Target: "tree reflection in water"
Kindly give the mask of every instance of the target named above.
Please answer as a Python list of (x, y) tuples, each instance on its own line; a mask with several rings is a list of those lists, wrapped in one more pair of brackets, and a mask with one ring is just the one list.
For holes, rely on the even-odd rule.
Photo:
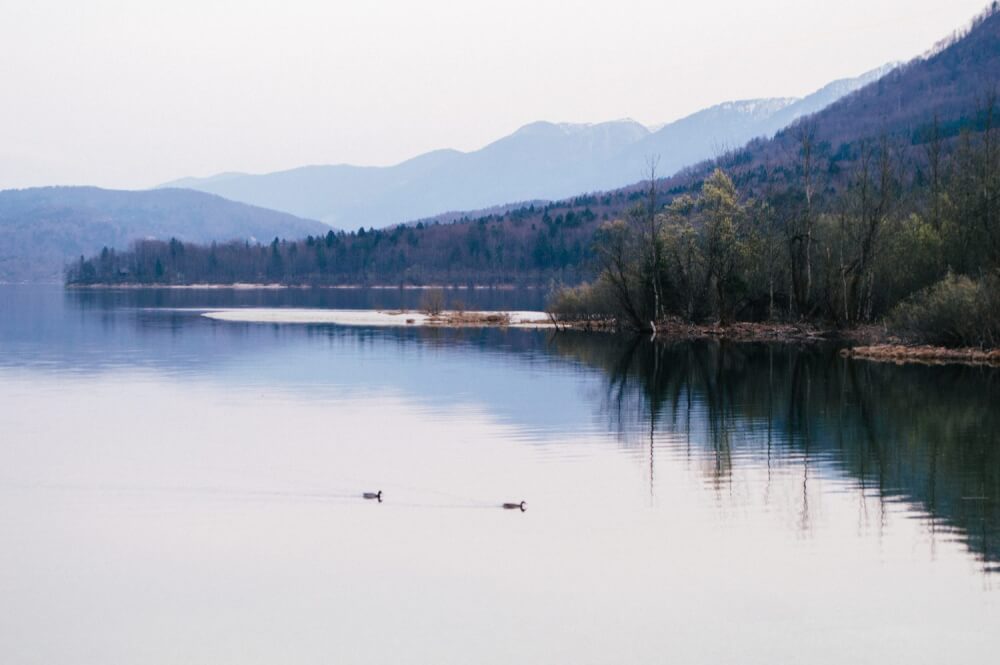
[[(665, 441), (685, 447), (687, 458), (703, 462), (705, 475), (716, 490), (729, 484), (738, 465), (758, 465), (770, 475), (774, 469), (798, 469), (802, 485), (799, 528), (810, 529), (809, 481), (820, 474), (839, 474), (851, 479), (865, 517), (884, 527), (885, 502), (903, 500), (924, 507), (932, 543), (940, 535), (961, 539), (991, 573), (1000, 569), (1000, 371), (956, 365), (936, 366), (881, 364), (842, 358), (834, 347), (712, 342), (655, 342), (648, 339), (563, 332), (552, 337), (551, 347), (559, 355), (602, 370), (607, 383), (600, 407), (610, 427), (627, 445), (648, 445), (651, 493), (656, 449)], [(771, 485), (764, 485), (765, 501)]]

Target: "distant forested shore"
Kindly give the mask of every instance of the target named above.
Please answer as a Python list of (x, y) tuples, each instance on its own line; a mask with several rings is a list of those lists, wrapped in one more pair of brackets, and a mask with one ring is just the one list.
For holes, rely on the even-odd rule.
[(358, 285), (403, 286), (446, 285), (510, 286), (543, 285), (555, 281), (576, 284), (594, 275), (593, 236), (600, 223), (611, 219), (610, 210), (621, 210), (630, 197), (621, 193), (600, 198), (591, 196), (549, 206), (529, 207), (448, 224), (401, 225), (387, 229), (360, 229), (350, 232), (329, 230), (326, 234), (294, 239), (275, 238), (266, 243), (243, 241), (203, 244), (178, 241), (140, 240), (124, 251), (106, 247), (94, 257), (82, 257), (67, 270), (67, 284), (112, 284), (273, 283), (316, 286)]

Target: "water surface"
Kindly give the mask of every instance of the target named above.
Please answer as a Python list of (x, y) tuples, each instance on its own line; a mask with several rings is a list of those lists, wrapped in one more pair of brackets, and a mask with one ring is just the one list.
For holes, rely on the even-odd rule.
[[(489, 663), (950, 662), (988, 658), (1000, 647), (1000, 375), (994, 370), (960, 367), (901, 367), (841, 359), (834, 348), (703, 343), (664, 344), (636, 338), (529, 330), (429, 330), (226, 323), (200, 317), (198, 309), (236, 306), (415, 307), (414, 295), (389, 292), (66, 292), (52, 287), (0, 287), (0, 661), (23, 663)], [(462, 295), (468, 307), (538, 308), (537, 294), (472, 292)], [(502, 510), (500, 503), (524, 499), (527, 512)], [(364, 501), (359, 494), (380, 488), (385, 502)]]

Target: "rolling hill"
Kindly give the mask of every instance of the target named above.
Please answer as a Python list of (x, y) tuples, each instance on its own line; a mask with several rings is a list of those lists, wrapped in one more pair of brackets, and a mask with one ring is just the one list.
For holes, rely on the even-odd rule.
[(0, 231), (4, 240), (0, 248), (0, 281), (61, 281), (65, 263), (82, 255), (93, 254), (105, 246), (124, 249), (134, 240), (149, 238), (168, 239), (172, 237), (191, 242), (227, 241), (232, 239), (267, 240), (276, 236), (295, 237), (324, 232), (329, 228), (318, 222), (227, 200), (211, 194), (179, 189), (136, 191), (107, 190), (90, 187), (48, 187), (0, 191)]

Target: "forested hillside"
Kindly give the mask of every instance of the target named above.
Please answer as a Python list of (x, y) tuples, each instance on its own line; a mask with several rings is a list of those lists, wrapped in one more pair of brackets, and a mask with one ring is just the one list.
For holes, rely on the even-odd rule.
[(72, 267), (67, 279), (74, 283), (110, 283), (275, 282), (318, 285), (341, 284), (538, 284), (556, 280), (575, 283), (592, 276), (593, 237), (600, 221), (612, 219), (608, 211), (622, 210), (628, 198), (623, 192), (603, 197), (584, 197), (552, 206), (528, 206), (501, 214), (447, 224), (400, 225), (389, 229), (361, 229), (350, 233), (333, 231), (296, 240), (274, 239), (269, 243), (232, 242), (208, 245), (170, 241), (140, 241), (124, 253), (108, 248), (100, 255)]
[(664, 207), (651, 182), (647, 206), (635, 208), (624, 219), (601, 228), (597, 245), (602, 269), (594, 285), (562, 291), (553, 307), (565, 317), (613, 316), (636, 328), (651, 329), (656, 321), (674, 316), (692, 322), (715, 320), (811, 319), (852, 326), (885, 318), (900, 335), (944, 344), (982, 346), (1000, 345), (1000, 137), (996, 86), (1000, 79), (1000, 17), (995, 3), (965, 34), (791, 128), (669, 181), (670, 202)]

